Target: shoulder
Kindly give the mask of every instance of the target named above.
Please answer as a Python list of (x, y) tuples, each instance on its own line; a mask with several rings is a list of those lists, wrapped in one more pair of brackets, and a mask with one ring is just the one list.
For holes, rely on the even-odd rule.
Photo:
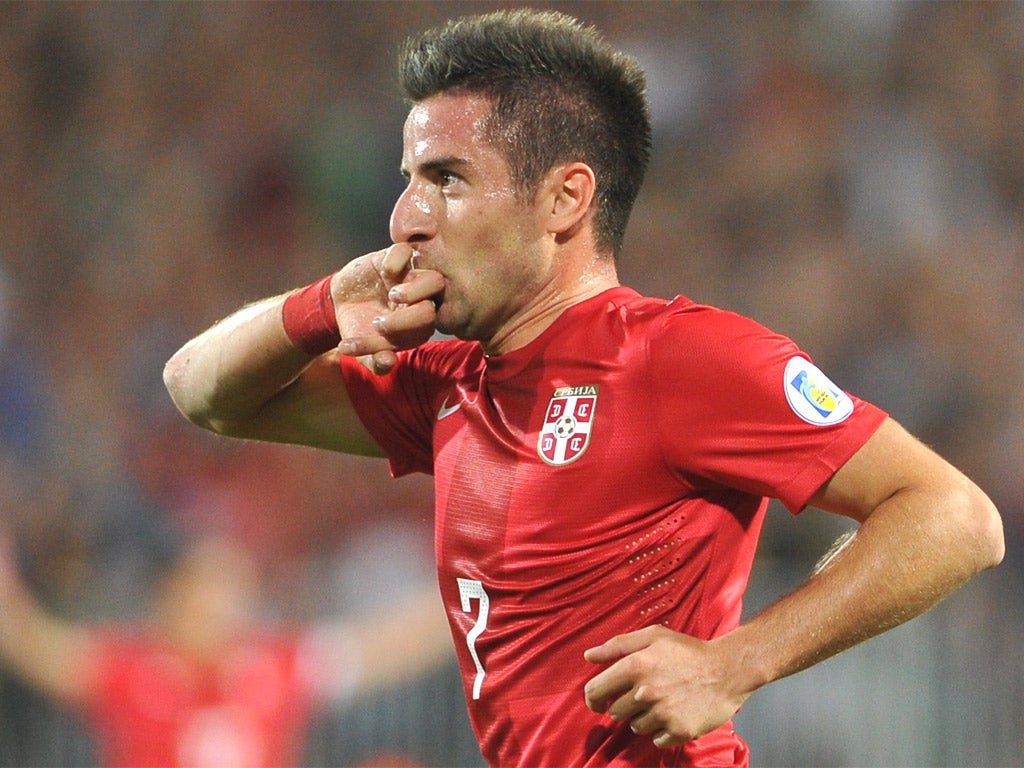
[(652, 344), (666, 353), (672, 352), (686, 357), (691, 362), (699, 361), (712, 365), (717, 363), (729, 365), (755, 363), (765, 356), (775, 359), (783, 355), (788, 358), (799, 352), (796, 344), (789, 338), (770, 329), (754, 319), (730, 310), (697, 303), (678, 296), (659, 313), (657, 333), (652, 337)]
[(632, 324), (652, 324), (657, 329), (668, 329), (677, 334), (683, 333), (727, 335), (734, 334), (771, 334), (770, 330), (753, 319), (733, 311), (707, 304), (699, 303), (683, 295), (668, 299), (643, 295), (629, 288), (620, 287), (601, 294), (607, 307), (618, 314), (626, 322)]
[(690, 404), (701, 402), (719, 412), (744, 412), (747, 408), (762, 409), (785, 405), (787, 392), (786, 382), (791, 370), (796, 376), (796, 368), (814, 370), (811, 357), (789, 338), (772, 330), (753, 319), (735, 312), (678, 298), (664, 307), (647, 337), (646, 365), (651, 387), (657, 398), (675, 401), (682, 393)]
[(644, 341), (652, 362), (683, 365), (691, 369), (698, 366), (706, 375), (708, 368), (743, 366), (756, 363), (766, 356), (772, 360), (787, 359), (800, 352), (795, 343), (787, 337), (773, 331), (757, 321), (734, 311), (696, 302), (682, 295), (669, 299), (651, 298), (631, 292), (610, 297), (610, 301), (618, 310), (623, 324), (631, 335)]
[(710, 334), (712, 338), (731, 338), (758, 337), (778, 339), (784, 338), (754, 319), (734, 311), (706, 304), (697, 303), (683, 296), (678, 296), (666, 304), (661, 316), (666, 326), (677, 333), (688, 333), (692, 335), (704, 337)]

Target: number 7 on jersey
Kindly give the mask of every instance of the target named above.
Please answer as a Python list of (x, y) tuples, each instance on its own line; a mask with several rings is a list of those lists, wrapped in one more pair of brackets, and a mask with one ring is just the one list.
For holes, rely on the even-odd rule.
[(479, 610), (476, 621), (466, 636), (466, 642), (477, 671), (474, 683), (472, 699), (476, 700), (480, 698), (482, 684), (485, 676), (485, 672), (476, 649), (476, 641), (486, 628), (489, 610), (489, 598), (481, 581), (461, 578), (457, 578), (462, 610), (468, 613), (472, 611), (472, 600), (479, 600)]

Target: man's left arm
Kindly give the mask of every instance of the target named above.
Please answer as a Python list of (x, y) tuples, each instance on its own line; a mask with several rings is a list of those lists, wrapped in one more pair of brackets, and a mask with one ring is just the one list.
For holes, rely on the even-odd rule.
[(651, 735), (660, 748), (682, 744), (723, 724), (761, 686), (804, 669), (925, 612), (977, 574), (998, 564), (1005, 553), (1001, 520), (992, 502), (974, 483), (889, 418), (871, 438), (810, 500), (813, 506), (859, 520), (857, 535), (804, 585), (734, 631), (710, 641), (701, 641), (658, 626), (619, 636), (586, 653), (587, 661), (609, 665), (586, 685), (587, 706), (596, 711), (608, 711), (615, 720), (630, 721), (634, 732)]
[(454, 658), (454, 647), (448, 623), (436, 585), (432, 584), (402, 600), (388, 602), (375, 611), (356, 617), (329, 621), (309, 629), (302, 648), (302, 668), (309, 686), (321, 700), (343, 700), (351, 696), (376, 694), (387, 688), (409, 683), (439, 669)]

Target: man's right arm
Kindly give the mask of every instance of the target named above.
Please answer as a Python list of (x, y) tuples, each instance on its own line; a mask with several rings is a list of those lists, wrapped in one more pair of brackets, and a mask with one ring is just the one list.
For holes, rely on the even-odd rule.
[[(334, 349), (318, 355), (301, 350), (287, 330), (283, 314), (287, 294), (246, 306), (185, 344), (165, 365), (164, 382), (179, 411), (197, 425), (226, 436), (305, 445), (350, 453), (383, 455), (359, 419), (348, 396)], [(433, 333), (434, 307), (430, 297), (443, 287), (441, 275), (410, 269), (411, 251), (406, 245), (394, 247), (355, 259), (334, 276), (329, 285), (344, 352), (366, 357), (367, 363), (382, 371), (394, 362), (394, 350), (422, 343)], [(401, 285), (402, 302), (396, 303), (391, 289)]]
[(307, 445), (352, 453), (377, 454), (379, 450), (355, 414), (345, 388), (335, 352), (312, 357), (294, 345), (285, 332), (281, 312), (286, 296), (277, 296), (243, 308), (188, 342), (166, 362), (163, 379), (176, 406), (193, 423), (225, 436)]
[(5, 532), (0, 531), (0, 662), (6, 665), (23, 680), (54, 701), (64, 704), (81, 704), (91, 694), (95, 680), (91, 663), (95, 658), (95, 637), (89, 628), (68, 622), (47, 611), (20, 577), (14, 551), (14, 543)]

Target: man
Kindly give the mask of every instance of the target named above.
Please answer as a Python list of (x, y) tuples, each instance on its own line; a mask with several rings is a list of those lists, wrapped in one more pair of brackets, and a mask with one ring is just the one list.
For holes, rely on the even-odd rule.
[[(391, 248), (361, 257), (305, 289), (247, 307), (186, 344), (168, 363), (164, 377), (177, 406), (195, 423), (223, 434), (388, 457), (394, 474), (424, 471), (435, 475), (435, 542), (441, 591), (459, 654), (471, 717), (485, 757), (494, 765), (747, 765), (747, 749), (730, 719), (752, 692), (919, 614), (1003, 556), (1001, 522), (990, 501), (977, 487), (875, 407), (836, 388), (793, 343), (744, 318), (688, 301), (644, 298), (617, 282), (615, 260), (647, 160), (650, 136), (642, 73), (636, 63), (607, 46), (596, 32), (563, 15), (518, 10), (458, 20), (409, 42), (401, 58), (401, 82), (412, 104), (404, 129), (402, 170), (408, 182), (391, 215)], [(858, 535), (803, 587), (742, 626), (740, 607), (768, 497), (779, 498), (795, 513), (810, 504), (860, 521)], [(435, 329), (457, 338), (429, 341)]]
[(296, 630), (260, 628), (255, 619), (259, 575), (247, 551), (226, 539), (205, 536), (189, 544), (158, 581), (151, 620), (95, 626), (70, 622), (45, 610), (18, 576), (11, 545), (0, 535), (0, 660), (52, 701), (81, 711), (92, 727), (101, 764), (108, 767), (275, 768), (301, 764), (307, 727), (319, 707), (358, 692), (378, 690), (439, 666), (450, 657), (450, 643), (434, 589), (387, 607), (387, 613)]

